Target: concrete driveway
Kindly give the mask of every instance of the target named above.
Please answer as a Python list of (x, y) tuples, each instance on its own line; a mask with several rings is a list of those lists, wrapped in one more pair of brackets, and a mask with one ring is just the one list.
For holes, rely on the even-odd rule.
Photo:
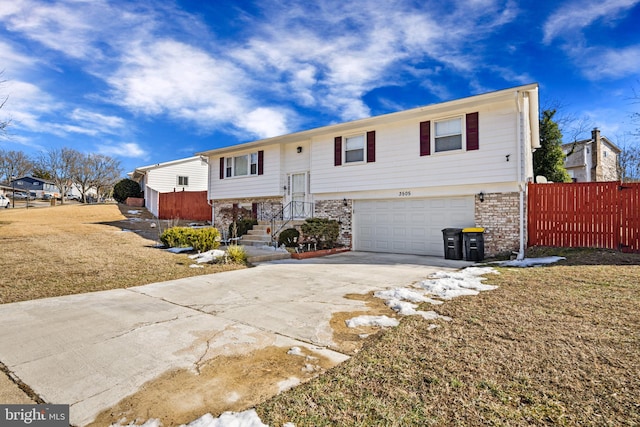
[[(160, 416), (154, 407), (187, 406), (179, 415), (165, 417), (164, 425), (189, 421), (218, 408), (240, 410), (315, 375), (349, 358), (335, 341), (330, 319), (338, 312), (367, 312), (365, 302), (344, 296), (407, 285), (422, 280), (435, 271), (457, 269), (471, 263), (428, 257), (351, 252), (333, 256), (306, 260), (287, 260), (265, 263), (249, 269), (183, 279), (131, 288), (0, 305), (0, 363), (47, 403), (70, 404), (71, 424), (85, 426), (98, 417), (98, 422), (141, 419)], [(257, 369), (264, 371), (266, 390), (259, 391), (249, 384)], [(259, 367), (250, 363), (251, 358), (264, 353), (269, 348), (280, 359), (269, 359)], [(226, 383), (215, 376), (236, 363), (240, 368), (229, 371)], [(135, 408), (155, 399), (160, 401), (158, 406), (148, 406), (141, 412)], [(291, 372), (275, 369), (280, 360), (289, 364)], [(224, 366), (209, 369), (216, 360), (224, 360)], [(140, 397), (146, 392), (150, 393), (156, 387), (156, 397)], [(210, 395), (216, 395), (220, 407), (209, 401)], [(125, 404), (121, 400), (128, 396), (132, 400)], [(181, 374), (190, 380), (178, 380)]]

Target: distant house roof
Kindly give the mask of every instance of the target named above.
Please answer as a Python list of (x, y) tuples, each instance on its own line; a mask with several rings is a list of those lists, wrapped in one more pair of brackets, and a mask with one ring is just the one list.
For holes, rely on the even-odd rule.
[(53, 185), (55, 185), (55, 183), (49, 180), (47, 180), (30, 176), (25, 176), (14, 179), (10, 182), (21, 181), (21, 180), (25, 181), (36, 182), (45, 183)]
[[(570, 148), (576, 145), (586, 145), (594, 142), (594, 138), (591, 138), (578, 141), (562, 144), (562, 149), (566, 151), (572, 149)], [(617, 154), (622, 151), (617, 145), (612, 142), (605, 136), (601, 136), (601, 141), (607, 144)]]

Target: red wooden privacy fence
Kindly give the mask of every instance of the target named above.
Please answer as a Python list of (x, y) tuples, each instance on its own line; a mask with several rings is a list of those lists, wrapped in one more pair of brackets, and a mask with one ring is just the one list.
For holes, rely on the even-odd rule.
[(640, 183), (599, 182), (595, 183), (568, 183), (528, 184), (528, 246), (580, 247), (594, 247), (620, 250), (624, 252), (640, 252)]
[(182, 192), (160, 193), (159, 198), (158, 217), (161, 219), (183, 219), (199, 221), (211, 221), (212, 217), (212, 209), (207, 202), (207, 191), (201, 191), (199, 192)]

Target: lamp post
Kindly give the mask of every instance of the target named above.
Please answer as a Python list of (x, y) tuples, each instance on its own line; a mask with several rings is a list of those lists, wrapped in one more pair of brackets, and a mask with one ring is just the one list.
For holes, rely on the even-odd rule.
[(15, 209), (15, 181), (17, 178), (16, 176), (12, 175), (11, 174), (12, 186), (12, 208)]

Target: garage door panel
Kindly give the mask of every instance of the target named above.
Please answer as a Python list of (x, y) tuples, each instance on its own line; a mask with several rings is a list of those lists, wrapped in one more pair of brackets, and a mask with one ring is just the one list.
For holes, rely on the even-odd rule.
[(390, 200), (356, 201), (354, 205), (354, 246), (356, 250), (444, 256), (444, 249), (442, 241), (442, 229), (451, 227), (462, 228), (474, 225), (474, 199), (472, 195), (463, 197)]

